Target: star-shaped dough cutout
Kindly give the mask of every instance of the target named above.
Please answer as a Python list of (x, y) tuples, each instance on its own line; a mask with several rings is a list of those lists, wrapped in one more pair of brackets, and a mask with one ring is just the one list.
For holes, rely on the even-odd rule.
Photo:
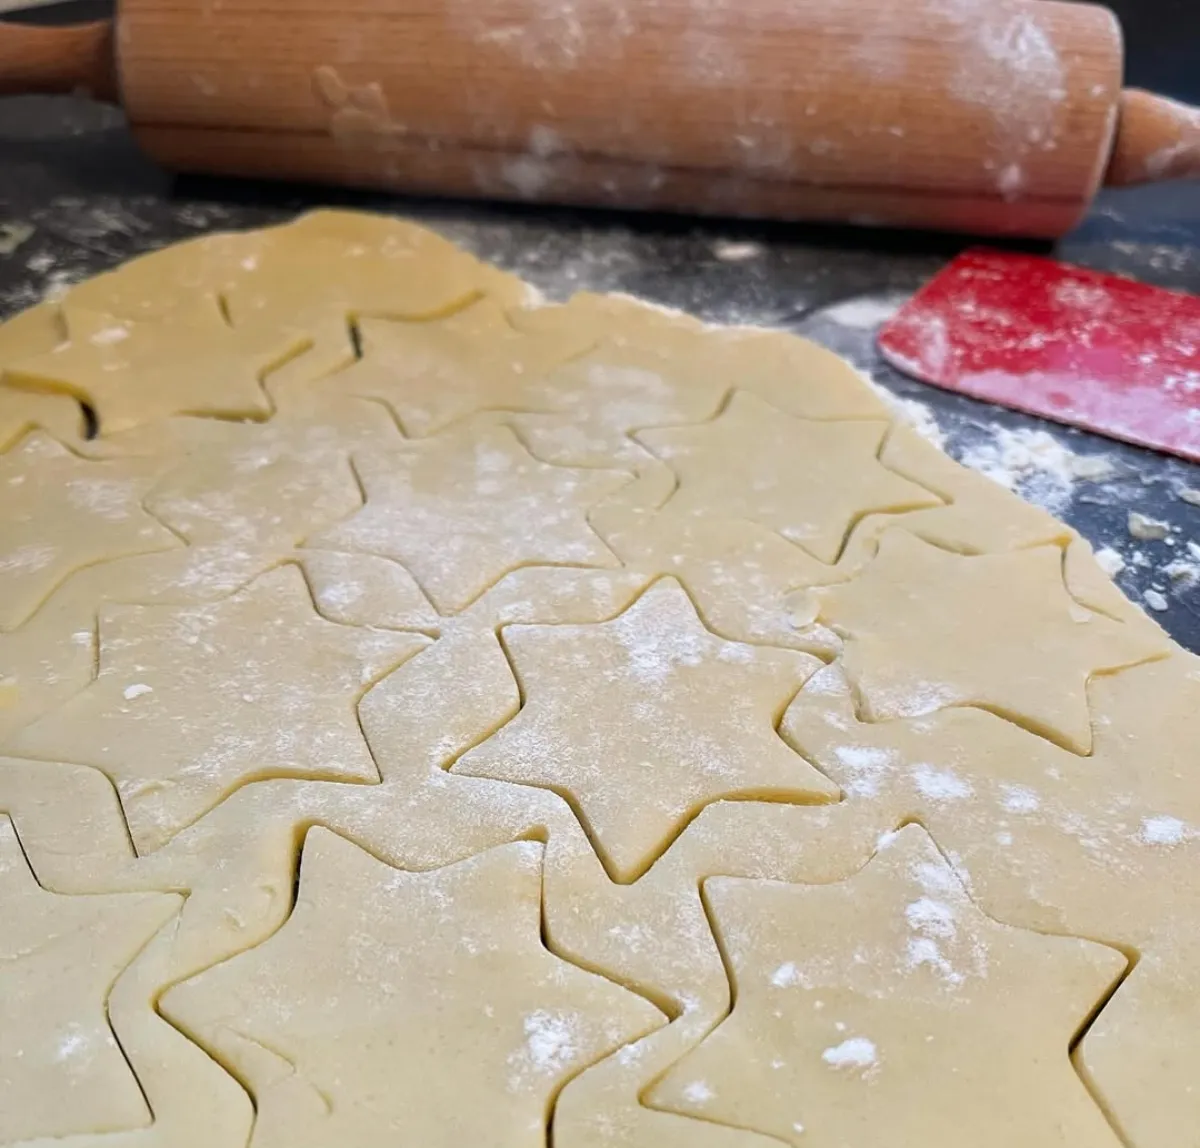
[(375, 783), (380, 777), (357, 720), (357, 702), (370, 686), (429, 643), (425, 636), (336, 625), (317, 615), (299, 569), (287, 565), (264, 575), (230, 598), (192, 607), (104, 605), (99, 612), (99, 674), (88, 688), (17, 734), (6, 748), (13, 755), (74, 762), (100, 767), (115, 780), (135, 845), (142, 854), (158, 848), (242, 783), (268, 777), (306, 777)]
[(233, 329), (226, 323), (215, 298), (204, 298), (183, 310), (157, 320), (133, 321), (63, 303), (69, 339), (50, 352), (15, 361), (5, 374), (10, 384), (28, 389), (70, 394), (89, 404), (95, 412), (102, 435), (113, 434), (172, 415), (189, 414), (241, 419), (263, 419), (271, 414), (271, 407), (260, 381), (264, 374), (303, 349), (308, 340), (299, 332), (264, 331), (253, 327)]
[(10, 820), (0, 815), (0, 899), (5, 924), (0, 932), (0, 1142), (9, 1143), (132, 1130), (149, 1124), (152, 1116), (108, 1022), (107, 1005), (113, 984), (157, 930), (179, 911), (183, 898), (172, 894), (151, 893), (69, 896), (44, 891), (29, 868)]
[(884, 533), (875, 560), (852, 581), (820, 591), (820, 618), (846, 637), (844, 665), (868, 721), (917, 716), (958, 704), (986, 708), (1076, 753), (1089, 753), (1093, 739), (1086, 690), (1089, 679), (1165, 655), (1169, 648), (1166, 640), (1087, 610), (1068, 594), (1063, 578), (1063, 551), (1053, 546), (990, 555), (964, 556), (939, 549), (900, 529)]
[(75, 570), (109, 559), (169, 549), (182, 545), (172, 533), (143, 509), (142, 502), (162, 465), (152, 460), (90, 461), (82, 459), (42, 432), (34, 432), (0, 459), (0, 631), (14, 629), (30, 617), (47, 596)]
[(781, 740), (775, 730), (783, 709), (821, 663), (803, 653), (723, 640), (705, 629), (690, 598), (674, 579), (661, 579), (616, 619), (597, 625), (507, 626), (502, 633), (526, 700), (518, 715), (483, 744), (461, 757), (452, 772), (545, 787), (569, 798), (612, 878), (623, 883), (636, 880), (706, 804), (726, 798), (819, 802), (837, 800), (838, 790)]
[(862, 420), (809, 421), (792, 418), (745, 391), (737, 391), (719, 417), (702, 425), (642, 431), (636, 438), (671, 465), (680, 477), (680, 487), (669, 504), (672, 512), (748, 520), (773, 529), (824, 563), (836, 562), (851, 528), (868, 514), (902, 512), (941, 504), (931, 492), (885, 468), (877, 458), (889, 426), (886, 422)]
[(394, 1142), (437, 1148), (486, 1143), (500, 1148), (537, 1148), (544, 1143), (552, 1100), (566, 1081), (611, 1052), (659, 1027), (665, 1019), (653, 1006), (622, 987), (555, 957), (540, 941), (542, 846), (525, 842), (502, 846), (448, 867), (418, 874), (397, 870), (320, 827), (309, 832), (303, 852), (297, 901), (289, 920), (269, 940), (167, 991), (161, 1011), (249, 1083), (257, 1105), (256, 1141), (305, 1148)]
[(367, 495), (366, 506), (350, 519), (310, 539), (307, 545), (316, 549), (369, 552), (404, 564), (441, 613), (455, 613), (468, 605), (508, 571), (525, 565), (617, 566), (617, 559), (587, 524), (586, 512), (592, 505), (630, 480), (621, 472), (556, 467), (532, 458), (509, 428), (493, 424), (466, 426), (389, 453), (356, 455), (354, 462)]
[(1124, 972), (1128, 962), (1118, 951), (1085, 940), (1028, 932), (997, 923), (978, 910), (923, 828), (910, 825), (853, 878), (836, 884), (810, 886), (730, 878), (708, 879), (704, 891), (731, 970), (736, 1002), (730, 1017), (668, 1073), (649, 1095), (650, 1106), (773, 1136), (786, 1144), (885, 1144), (895, 1148), (964, 1143), (980, 1148), (1080, 1146), (1118, 1148), (1119, 1142), (1069, 1061), (1071, 1040)]
[(556, 410), (543, 379), (554, 368), (588, 351), (596, 340), (585, 332), (570, 328), (531, 335), (512, 325), (502, 305), (487, 297), (441, 320), (411, 323), (365, 318), (359, 325), (364, 350), (361, 360), (328, 382), (344, 393), (383, 402), (394, 411), (407, 436), (426, 437), (478, 412), (502, 410)]

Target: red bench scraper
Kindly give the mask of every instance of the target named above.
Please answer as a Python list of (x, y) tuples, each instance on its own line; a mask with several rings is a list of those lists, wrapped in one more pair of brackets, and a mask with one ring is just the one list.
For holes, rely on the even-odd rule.
[(937, 386), (1200, 462), (1200, 298), (1028, 255), (974, 249), (962, 255), (930, 283), (883, 328), (878, 341), (883, 356), (899, 370)]

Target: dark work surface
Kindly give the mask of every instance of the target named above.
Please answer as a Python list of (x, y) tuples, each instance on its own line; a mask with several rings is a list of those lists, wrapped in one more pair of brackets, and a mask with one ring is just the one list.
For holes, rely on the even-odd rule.
[[(904, 378), (881, 363), (873, 348), (873, 323), (944, 264), (963, 241), (932, 236), (626, 216), (601, 212), (540, 211), (196, 180), (172, 181), (141, 157), (117, 113), (76, 100), (0, 99), (0, 223), (30, 226), (33, 232), (10, 255), (0, 255), (0, 316), (40, 300), (44, 293), (113, 266), (131, 256), (210, 229), (248, 227), (276, 221), (313, 204), (338, 203), (402, 213), (425, 221), (485, 257), (516, 271), (556, 298), (582, 287), (623, 291), (714, 319), (785, 327), (826, 342), (895, 394), (919, 403), (941, 430), (950, 454), (1009, 476), (1023, 493), (1058, 513), (1100, 548), (1112, 548), (1127, 562), (1117, 581), (1132, 598), (1167, 601), (1155, 616), (1184, 644), (1200, 653), (1200, 586), (1186, 584), (1186, 560), (1200, 564), (1200, 509), (1180, 497), (1185, 490), (1200, 490), (1200, 467), (950, 395)], [(1200, 293), (1200, 186), (1179, 184), (1105, 196), (1082, 228), (1059, 246), (1056, 254), (1075, 262), (1126, 273), (1152, 283)], [(1063, 464), (1095, 454), (1107, 459), (1112, 475), (1098, 481), (1072, 481)], [(1170, 537), (1152, 542), (1131, 537), (1127, 523), (1131, 510), (1171, 524)], [(1039, 429), (1054, 438), (1033, 441), (1050, 451), (1044, 466), (1013, 470), (1013, 455)]]

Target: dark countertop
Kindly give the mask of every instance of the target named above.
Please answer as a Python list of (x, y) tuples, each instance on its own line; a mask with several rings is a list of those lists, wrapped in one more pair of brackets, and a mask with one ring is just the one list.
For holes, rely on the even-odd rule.
[[(1200, 508), (1181, 499), (1181, 490), (1200, 490), (1200, 467), (950, 395), (904, 378), (882, 363), (873, 349), (873, 324), (962, 247), (962, 241), (933, 236), (627, 216), (602, 212), (540, 211), (197, 180), (172, 180), (141, 158), (118, 113), (74, 99), (0, 99), (0, 223), (28, 224), (34, 231), (11, 255), (0, 256), (0, 315), (8, 315), (40, 299), (46, 291), (111, 267), (133, 255), (206, 230), (266, 224), (318, 203), (338, 203), (402, 213), (426, 221), (486, 258), (515, 270), (554, 297), (582, 287), (620, 290), (717, 320), (787, 327), (827, 343), (896, 395), (914, 401), (917, 418), (940, 429), (950, 453), (1009, 481), (1127, 563), (1116, 580), (1135, 600), (1162, 594), (1167, 608), (1155, 614), (1179, 641), (1200, 653), (1200, 587), (1178, 577), (1189, 559), (1200, 566)], [(1056, 248), (1064, 259), (1200, 294), (1200, 189), (1193, 183), (1105, 195), (1083, 227)], [(1135, 540), (1127, 528), (1131, 510), (1170, 524), (1171, 534), (1162, 540)], [(1091, 481), (1075, 456), (1104, 456), (1110, 475)]]

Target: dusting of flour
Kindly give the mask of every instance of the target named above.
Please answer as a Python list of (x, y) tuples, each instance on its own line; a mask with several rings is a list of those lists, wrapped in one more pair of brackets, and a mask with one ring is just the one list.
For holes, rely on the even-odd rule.
[(1046, 431), (996, 427), (989, 440), (971, 447), (962, 454), (959, 461), (1052, 513), (1062, 513), (1070, 503), (1079, 482), (1100, 483), (1113, 476), (1115, 469), (1110, 459), (1103, 455), (1078, 455)]

